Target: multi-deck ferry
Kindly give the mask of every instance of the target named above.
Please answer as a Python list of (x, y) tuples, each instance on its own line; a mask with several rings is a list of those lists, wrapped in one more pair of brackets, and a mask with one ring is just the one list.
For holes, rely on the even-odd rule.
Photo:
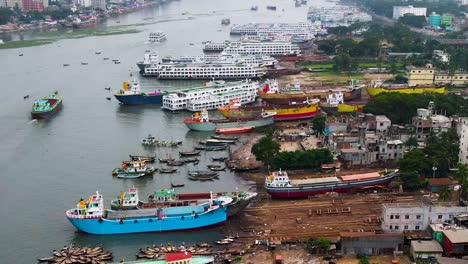
[(249, 54), (272, 55), (272, 56), (285, 55), (300, 55), (301, 51), (298, 45), (287, 42), (242, 42), (238, 43), (231, 43), (223, 50), (222, 54), (239, 54), (244, 55)]
[(224, 63), (198, 62), (196, 63), (178, 64), (168, 63), (153, 65), (145, 68), (143, 75), (146, 76), (154, 76), (160, 79), (210, 79), (214, 78), (221, 79), (235, 79), (256, 78), (260, 78), (266, 74), (266, 69), (262, 67), (258, 67), (244, 63)]
[(237, 101), (242, 105), (253, 102), (255, 101), (259, 87), (259, 83), (248, 80), (236, 82), (212, 81), (204, 86), (178, 90), (164, 96), (163, 97), (163, 104), (162, 108), (173, 111), (181, 110), (200, 111), (204, 109), (215, 109), (225, 105), (231, 101)]
[(248, 24), (241, 24), (243, 25), (236, 24), (231, 27), (230, 35), (246, 35), (269, 34), (282, 34), (301, 35), (310, 34), (315, 35), (321, 31), (321, 27), (319, 26), (306, 23), (280, 23), (276, 24), (272, 23), (250, 23)]
[(145, 68), (153, 64), (157, 64), (159, 61), (159, 56), (157, 52), (146, 52), (144, 55), (143, 61), (141, 61), (137, 62), (137, 66), (138, 66), (141, 72), (143, 72)]

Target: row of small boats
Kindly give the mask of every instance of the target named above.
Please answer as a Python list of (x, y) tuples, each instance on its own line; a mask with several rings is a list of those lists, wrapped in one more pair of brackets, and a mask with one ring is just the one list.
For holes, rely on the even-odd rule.
[(86, 263), (105, 263), (109, 260), (113, 260), (113, 256), (111, 252), (105, 251), (100, 246), (92, 248), (90, 247), (80, 247), (68, 246), (70, 247), (65, 247), (58, 251), (53, 249), (52, 256), (39, 258), (38, 259), (39, 262), (58, 263), (63, 264)]
[(195, 245), (187, 247), (183, 246), (184, 245), (178, 246), (171, 245), (165, 246), (160, 246), (158, 247), (154, 245), (150, 247), (146, 247), (144, 250), (142, 247), (136, 255), (137, 259), (163, 259), (167, 253), (182, 252), (190, 252), (193, 254), (212, 254), (211, 250), (209, 249), (210, 245), (208, 243), (204, 243), (200, 245)]

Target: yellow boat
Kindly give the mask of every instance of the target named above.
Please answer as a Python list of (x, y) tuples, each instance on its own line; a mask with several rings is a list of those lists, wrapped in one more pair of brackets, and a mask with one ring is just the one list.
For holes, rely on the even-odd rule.
[(218, 108), (218, 112), (222, 115), (227, 118), (242, 118), (259, 115), (262, 112), (275, 112), (274, 120), (296, 120), (310, 118), (315, 116), (318, 112), (318, 99), (312, 99), (304, 103), (283, 105), (273, 105), (251, 106), (238, 106), (230, 104), (224, 107)]
[(392, 86), (370, 87), (366, 88), (369, 95), (372, 98), (381, 93), (392, 92), (394, 92), (406, 94), (413, 94), (432, 93), (436, 93), (441, 94), (445, 93), (445, 87), (439, 87), (434, 85), (418, 86), (411, 87), (407, 85), (396, 85)]

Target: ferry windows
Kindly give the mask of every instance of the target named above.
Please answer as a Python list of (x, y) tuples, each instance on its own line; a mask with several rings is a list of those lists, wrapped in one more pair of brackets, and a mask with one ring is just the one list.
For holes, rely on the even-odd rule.
[(417, 224), (415, 227), (415, 230), (419, 230), (420, 228), (419, 224), (418, 226)]

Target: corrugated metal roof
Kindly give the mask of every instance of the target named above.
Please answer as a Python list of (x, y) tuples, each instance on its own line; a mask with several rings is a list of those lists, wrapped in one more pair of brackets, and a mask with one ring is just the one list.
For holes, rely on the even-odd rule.
[(417, 240), (419, 241), (411, 241), (411, 246), (415, 252), (443, 252), (443, 250), (441, 246), (438, 242), (434, 240), (427, 241), (421, 240)]
[(446, 237), (452, 242), (450, 243), (468, 243), (468, 229), (463, 229), (465, 230), (455, 230), (457, 231), (451, 230), (444, 230), (443, 232)]
[(339, 182), (339, 179), (336, 177), (324, 177), (324, 178), (306, 179), (291, 180), (291, 184), (293, 185), (297, 184), (298, 185), (315, 184), (326, 183), (330, 183)]
[(352, 175), (340, 176), (340, 177), (343, 181), (347, 181), (360, 180), (376, 178), (380, 177), (380, 174), (377, 172), (370, 172), (372, 173), (358, 174)]

